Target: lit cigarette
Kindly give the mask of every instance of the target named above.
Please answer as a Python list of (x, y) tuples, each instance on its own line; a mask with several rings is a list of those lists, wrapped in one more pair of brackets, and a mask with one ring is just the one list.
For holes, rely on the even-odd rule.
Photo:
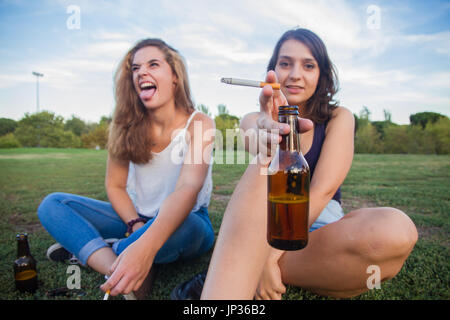
[(263, 88), (266, 85), (271, 85), (273, 89), (279, 90), (280, 88), (280, 84), (278, 83), (270, 83), (257, 81), (233, 78), (221, 78), (221, 82), (228, 84), (246, 86)]
[[(110, 292), (110, 290), (107, 290), (104, 296), (103, 300), (108, 300)], [(109, 279), (109, 278), (106, 274), (104, 278), (107, 280)]]

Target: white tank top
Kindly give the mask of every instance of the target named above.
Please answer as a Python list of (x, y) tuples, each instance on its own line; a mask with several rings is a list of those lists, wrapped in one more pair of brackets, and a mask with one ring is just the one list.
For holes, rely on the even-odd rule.
[[(185, 127), (178, 132), (165, 149), (158, 153), (152, 152), (153, 157), (151, 161), (145, 164), (137, 164), (130, 162), (127, 186), (128, 193), (133, 202), (138, 213), (147, 217), (153, 217), (157, 214), (162, 203), (175, 189), (176, 183), (179, 177), (184, 158), (188, 151), (188, 145), (186, 141), (186, 133), (190, 123), (194, 116), (198, 112), (196, 109), (189, 118)], [(204, 206), (208, 208), (212, 190), (212, 164), (210, 164), (203, 186), (198, 195), (197, 200), (192, 211), (196, 211)]]

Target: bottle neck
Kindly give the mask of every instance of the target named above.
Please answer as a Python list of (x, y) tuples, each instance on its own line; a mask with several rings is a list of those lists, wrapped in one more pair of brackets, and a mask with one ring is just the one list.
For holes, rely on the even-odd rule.
[(30, 251), (27, 239), (26, 238), (24, 239), (20, 239), (18, 240), (18, 244), (17, 257), (29, 256), (30, 255)]
[(300, 144), (300, 137), (298, 123), (298, 117), (295, 115), (279, 115), (279, 122), (288, 124), (291, 129), (289, 133), (290, 134), (282, 135), (282, 139), (280, 145), (280, 150), (288, 151), (292, 152), (296, 151), (301, 153)]

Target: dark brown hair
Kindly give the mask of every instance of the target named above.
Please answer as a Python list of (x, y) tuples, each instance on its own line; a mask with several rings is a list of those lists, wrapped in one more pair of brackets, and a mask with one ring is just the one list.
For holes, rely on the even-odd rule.
[(275, 47), (266, 71), (274, 70), (277, 63), (280, 49), (283, 43), (288, 40), (293, 39), (299, 41), (308, 47), (318, 64), (320, 72), (317, 86), (313, 95), (309, 98), (303, 111), (302, 116), (311, 120), (316, 123), (322, 123), (327, 121), (331, 118), (332, 110), (336, 108), (338, 103), (333, 98), (338, 90), (338, 82), (337, 73), (334, 66), (329, 58), (326, 47), (321, 39), (314, 33), (307, 29), (298, 28), (285, 32), (278, 41)]
[(189, 115), (194, 109), (194, 103), (192, 102), (189, 83), (185, 64), (182, 57), (178, 52), (163, 41), (159, 39), (146, 39), (139, 42), (132, 48), (127, 53), (119, 65), (114, 77), (115, 87), (115, 100), (116, 104), (108, 140), (108, 150), (110, 155), (114, 158), (121, 161), (131, 161), (135, 163), (148, 163), (151, 159), (151, 137), (149, 133), (152, 123), (151, 116), (139, 97), (135, 89), (133, 82), (131, 66), (136, 52), (140, 49), (148, 46), (152, 46), (156, 47), (162, 51), (166, 61), (170, 66), (177, 79), (176, 88), (174, 93), (175, 99), (175, 107), (184, 109)]

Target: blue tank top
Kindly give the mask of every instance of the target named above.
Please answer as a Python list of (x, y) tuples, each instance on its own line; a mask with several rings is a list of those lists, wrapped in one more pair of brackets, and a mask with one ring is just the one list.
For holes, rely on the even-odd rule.
[[(310, 168), (310, 178), (312, 179), (316, 165), (320, 155), (322, 147), (325, 137), (325, 131), (327, 122), (320, 124), (315, 123), (313, 140), (312, 145), (309, 151), (305, 154), (305, 158)], [(339, 187), (332, 199), (333, 199), (341, 203), (341, 188)]]

